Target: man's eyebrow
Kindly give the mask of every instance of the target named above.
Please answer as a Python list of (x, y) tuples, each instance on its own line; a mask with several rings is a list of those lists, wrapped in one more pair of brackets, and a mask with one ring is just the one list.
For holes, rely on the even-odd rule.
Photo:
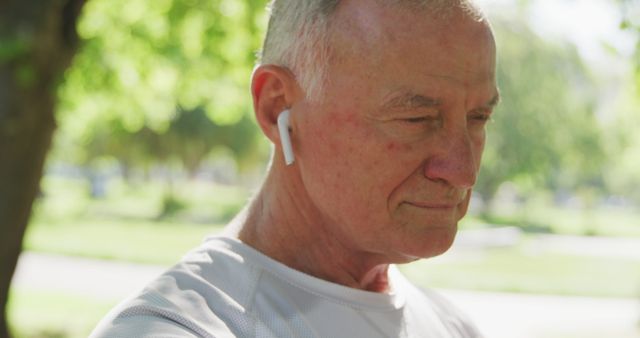
[(441, 105), (441, 101), (437, 99), (417, 94), (409, 93), (397, 96), (384, 103), (383, 108), (388, 109), (405, 109), (428, 108), (437, 107)]

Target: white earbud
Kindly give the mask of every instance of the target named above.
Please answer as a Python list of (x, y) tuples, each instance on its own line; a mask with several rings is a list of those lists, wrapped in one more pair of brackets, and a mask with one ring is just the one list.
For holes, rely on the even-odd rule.
[(290, 110), (287, 109), (280, 113), (277, 119), (277, 122), (281, 141), (282, 149), (284, 154), (285, 160), (286, 165), (291, 165), (294, 161), (294, 155), (291, 142), (289, 131), (289, 122)]

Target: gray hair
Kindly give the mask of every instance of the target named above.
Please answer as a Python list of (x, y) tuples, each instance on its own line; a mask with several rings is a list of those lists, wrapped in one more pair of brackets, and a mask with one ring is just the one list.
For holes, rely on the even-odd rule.
[[(272, 0), (269, 6), (270, 18), (267, 31), (262, 50), (259, 56), (259, 64), (273, 64), (286, 67), (291, 70), (308, 98), (312, 99), (320, 97), (323, 90), (323, 86), (326, 81), (330, 53), (330, 23), (332, 16), (341, 0)], [(457, 8), (462, 9), (466, 14), (479, 21), (484, 19), (482, 12), (469, 0), (373, 0), (381, 4), (415, 10), (428, 10), (442, 17), (446, 17), (451, 10)]]

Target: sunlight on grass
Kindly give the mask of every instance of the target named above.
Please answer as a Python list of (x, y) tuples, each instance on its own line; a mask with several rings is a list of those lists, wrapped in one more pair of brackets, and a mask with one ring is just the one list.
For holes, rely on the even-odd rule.
[(514, 210), (494, 210), (485, 220), (474, 216), (468, 216), (461, 222), (462, 228), (477, 228), (489, 225), (502, 225), (517, 226), (528, 231), (548, 232), (558, 234), (585, 236), (640, 237), (640, 212), (630, 208), (611, 208), (603, 207), (592, 209), (571, 208), (548, 205), (525, 204)]
[(107, 187), (108, 193), (104, 198), (92, 199), (88, 193), (89, 189), (84, 179), (63, 178), (47, 176), (43, 181), (44, 197), (37, 202), (33, 219), (25, 237), (25, 250), (106, 259), (114, 259), (141, 263), (170, 264), (175, 262), (186, 252), (200, 243), (206, 236), (219, 231), (222, 225), (242, 207), (249, 194), (242, 188), (218, 185), (208, 182), (187, 182), (174, 189), (175, 198), (184, 203), (185, 207), (169, 217), (160, 218), (165, 186), (160, 182), (129, 185), (120, 180), (113, 180)]
[[(107, 219), (117, 221), (169, 221), (176, 223), (218, 224), (226, 222), (243, 207), (250, 195), (250, 191), (243, 187), (222, 185), (207, 181), (184, 180), (170, 188), (166, 182), (155, 180), (128, 183), (118, 178), (110, 179), (105, 185), (105, 196), (91, 198), (87, 180), (83, 178), (67, 178), (48, 175), (42, 181), (43, 196), (37, 200), (34, 206), (33, 222), (47, 224), (75, 221), (90, 221), (94, 219)], [(169, 193), (173, 198), (185, 206), (172, 217), (160, 219), (164, 200)]]
[(12, 325), (16, 338), (86, 338), (97, 322), (117, 303), (117, 299), (111, 302), (86, 298), (75, 295), (64, 294), (49, 291), (19, 288), (12, 288), (8, 308), (9, 320)]
[(186, 225), (167, 223), (157, 223), (140, 221), (116, 221), (92, 220), (86, 224), (76, 223), (49, 225), (37, 224), (29, 228), (25, 238), (25, 249), (33, 251), (103, 259), (113, 259), (133, 262), (168, 265), (176, 262), (185, 253), (199, 244), (208, 235), (218, 232), (221, 228), (216, 226)]
[(551, 252), (529, 252), (522, 246), (491, 249), (484, 251), (475, 251), (451, 257), (445, 256), (427, 260), (423, 260), (400, 267), (417, 284), (424, 286), (485, 291), (516, 292), (546, 294), (615, 297), (638, 297), (640, 293), (640, 261), (631, 259), (578, 256)]

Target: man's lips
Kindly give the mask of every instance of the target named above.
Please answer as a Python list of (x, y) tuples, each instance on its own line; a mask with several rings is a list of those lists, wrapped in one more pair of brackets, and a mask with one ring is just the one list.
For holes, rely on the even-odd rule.
[(415, 207), (426, 209), (443, 210), (452, 209), (457, 207), (460, 203), (442, 202), (422, 202), (408, 201), (404, 203), (406, 203)]

